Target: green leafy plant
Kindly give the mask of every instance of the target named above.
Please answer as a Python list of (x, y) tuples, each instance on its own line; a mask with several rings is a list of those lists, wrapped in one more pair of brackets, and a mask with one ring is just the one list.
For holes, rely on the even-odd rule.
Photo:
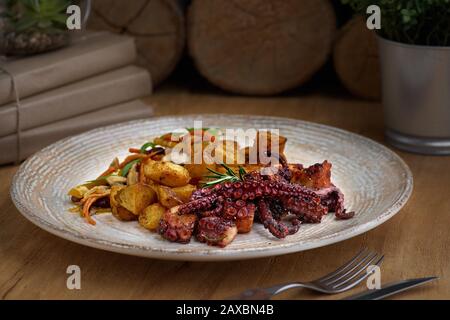
[(67, 17), (66, 12), (66, 8), (71, 4), (71, 0), (7, 0), (7, 16), (10, 21), (11, 27), (17, 32), (22, 32), (30, 30), (37, 30), (46, 32), (66, 29), (66, 21)]
[(341, 0), (342, 3), (350, 5), (357, 13), (366, 14), (367, 7), (371, 5), (378, 5), (381, 10), (381, 19), (382, 29), (378, 31), (381, 36), (390, 40), (411, 44), (437, 46), (450, 46), (450, 0)]

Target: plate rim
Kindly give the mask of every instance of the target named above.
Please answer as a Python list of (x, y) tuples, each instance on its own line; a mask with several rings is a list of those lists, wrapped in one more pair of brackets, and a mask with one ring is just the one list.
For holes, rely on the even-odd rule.
[[(79, 134), (64, 138), (53, 143), (37, 152), (24, 161), (14, 175), (10, 187), (10, 196), (18, 211), (29, 221), (40, 228), (54, 235), (79, 244), (98, 249), (129, 255), (168, 260), (199, 261), (212, 261), (241, 260), (276, 256), (313, 249), (344, 241), (369, 231), (384, 223), (400, 211), (408, 201), (413, 191), (414, 181), (412, 172), (404, 160), (395, 152), (384, 145), (362, 135), (332, 126), (288, 117), (240, 114), (225, 114), (221, 113), (207, 114), (192, 114), (158, 116), (150, 118), (128, 121), (92, 129)], [(285, 246), (270, 248), (265, 247), (240, 249), (221, 249), (220, 254), (208, 250), (194, 251), (187, 249), (151, 248), (147, 246), (131, 245), (90, 237), (67, 230), (50, 223), (36, 214), (21, 201), (20, 196), (15, 190), (19, 178), (33, 159), (38, 158), (48, 150), (54, 148), (80, 136), (94, 133), (98, 131), (112, 130), (116, 127), (121, 127), (138, 123), (168, 120), (176, 118), (204, 118), (213, 116), (218, 117), (222, 116), (231, 117), (251, 117), (255, 119), (281, 121), (293, 124), (295, 123), (339, 132), (381, 149), (399, 163), (405, 175), (405, 186), (398, 198), (392, 205), (375, 219), (332, 234), (326, 238), (311, 240), (305, 243), (289, 243)]]

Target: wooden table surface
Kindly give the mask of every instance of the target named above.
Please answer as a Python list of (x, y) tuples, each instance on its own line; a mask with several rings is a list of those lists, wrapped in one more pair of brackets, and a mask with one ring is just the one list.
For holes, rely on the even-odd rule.
[[(438, 281), (395, 297), (401, 299), (450, 299), (450, 157), (431, 157), (398, 152), (411, 168), (415, 181), (414, 192), (409, 202), (395, 217), (370, 232), (340, 243), (304, 252), (269, 258), (243, 261), (212, 263), (160, 261), (117, 254), (86, 247), (56, 237), (36, 227), (21, 216), (12, 203), (9, 196), (9, 187), (17, 166), (0, 166), (0, 297), (5, 299), (220, 299), (251, 287), (267, 286), (283, 282), (314, 279), (336, 268), (364, 246), (385, 254), (385, 261), (382, 267), (382, 283), (403, 279), (435, 275), (441, 277)], [(322, 96), (314, 93), (306, 95), (291, 95), (267, 98), (233, 97), (220, 93), (197, 92), (168, 88), (159, 91), (145, 101), (155, 106), (158, 115), (197, 113), (224, 113), (273, 115), (307, 120), (338, 127), (366, 136), (383, 143), (382, 111), (379, 103), (362, 101), (338, 96)], [(79, 265), (81, 269), (81, 290), (67, 290), (66, 285), (66, 269), (68, 265)], [(295, 290), (280, 296), (280, 298), (301, 299), (309, 298), (318, 299), (339, 298), (347, 294), (330, 297), (314, 294), (305, 290)], [(350, 293), (358, 292), (365, 287), (361, 286)]]

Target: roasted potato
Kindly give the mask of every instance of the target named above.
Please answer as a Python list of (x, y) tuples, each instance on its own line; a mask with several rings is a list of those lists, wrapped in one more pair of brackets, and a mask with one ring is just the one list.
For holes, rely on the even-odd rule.
[(295, 184), (300, 184), (306, 187), (314, 189), (321, 189), (330, 187), (332, 185), (331, 180), (331, 163), (325, 160), (322, 164), (318, 163), (306, 168), (299, 164), (289, 164), (289, 169), (292, 174), (291, 182)]
[(167, 209), (160, 204), (156, 203), (151, 205), (144, 209), (142, 213), (139, 216), (139, 224), (145, 228), (153, 231), (157, 229), (159, 225), (159, 222), (161, 218)]
[(132, 221), (137, 220), (138, 216), (133, 214), (133, 213), (124, 208), (124, 207), (119, 206), (117, 207), (112, 207), (111, 210), (113, 216), (122, 221)]
[(184, 203), (188, 202), (192, 194), (196, 189), (197, 188), (193, 185), (190, 184), (180, 187), (173, 188), (172, 190), (183, 203)]
[(136, 220), (138, 217), (131, 212), (124, 208), (120, 206), (119, 202), (117, 201), (117, 197), (118, 193), (126, 186), (124, 186), (115, 185), (111, 187), (110, 199), (111, 211), (113, 216), (120, 220), (125, 221), (129, 221)]
[(216, 163), (224, 163), (228, 165), (232, 165), (241, 162), (241, 163), (245, 161), (245, 154), (246, 153), (242, 152), (241, 159), (239, 159), (239, 152), (240, 148), (239, 144), (235, 141), (231, 140), (225, 140), (219, 141), (214, 143), (214, 150), (212, 155), (214, 158)]
[(183, 203), (183, 202), (178, 196), (173, 189), (170, 188), (165, 186), (159, 186), (158, 189), (158, 197), (159, 203), (163, 206), (167, 208), (171, 208), (179, 205)]
[(245, 216), (241, 217), (238, 216), (236, 219), (235, 223), (237, 228), (238, 233), (249, 233), (252, 229), (254, 221), (254, 211), (250, 211), (252, 212), (247, 212), (247, 214)]
[(156, 202), (157, 200), (157, 195), (153, 188), (145, 184), (139, 183), (129, 186), (125, 187), (118, 192), (117, 198), (119, 205), (123, 207), (131, 212), (136, 215), (138, 215), (148, 206)]
[(216, 164), (209, 164), (203, 163), (201, 164), (187, 164), (184, 166), (188, 171), (191, 178), (199, 181), (203, 179), (204, 176), (210, 174), (210, 170), (209, 172), (208, 169), (216, 170)]
[[(270, 151), (273, 156), (277, 155), (281, 158), (285, 158), (284, 151), (287, 140), (287, 138), (265, 131), (259, 131), (255, 140), (253, 146), (243, 148), (245, 155), (245, 163), (253, 165), (256, 164), (264, 164), (260, 158), (260, 152), (263, 152), (265, 150)], [(273, 146), (275, 150), (271, 150)]]
[(169, 162), (156, 161), (152, 160), (148, 160), (143, 163), (144, 167), (144, 175), (148, 178), (156, 182), (169, 187), (178, 187), (183, 186), (189, 183), (190, 177), (188, 170), (182, 166)]
[(284, 151), (287, 140), (284, 136), (278, 135), (269, 131), (258, 131), (258, 132), (255, 145), (256, 146), (260, 144), (267, 146), (267, 150), (271, 150), (272, 146), (272, 142), (279, 145), (278, 146), (278, 151), (276, 151), (280, 154), (284, 154)]

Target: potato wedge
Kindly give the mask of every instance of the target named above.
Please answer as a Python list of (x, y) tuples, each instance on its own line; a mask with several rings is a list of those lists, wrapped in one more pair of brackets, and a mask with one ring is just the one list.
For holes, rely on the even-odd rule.
[(210, 171), (208, 171), (208, 168), (212, 170), (216, 170), (216, 164), (209, 164), (204, 163), (200, 164), (186, 164), (185, 167), (188, 171), (191, 178), (199, 180), (202, 180), (204, 176), (210, 174)]
[(169, 162), (156, 161), (152, 160), (147, 160), (144, 164), (144, 175), (148, 178), (156, 182), (169, 187), (178, 187), (183, 186), (189, 183), (190, 177), (188, 170), (182, 166)]
[(131, 212), (136, 215), (138, 215), (148, 206), (156, 202), (157, 200), (157, 195), (153, 188), (147, 185), (140, 183), (128, 186), (119, 191), (117, 197), (118, 203), (123, 207)]
[[(224, 140), (215, 143), (215, 148), (213, 154), (214, 159), (218, 163), (224, 163), (228, 165), (238, 164), (238, 153), (240, 149), (239, 145), (236, 141), (230, 140)], [(245, 155), (242, 151), (242, 158), (240, 159), (242, 162), (245, 161)]]
[(131, 212), (124, 208), (120, 206), (119, 202), (117, 200), (117, 196), (119, 192), (120, 191), (126, 187), (124, 186), (115, 185), (111, 187), (110, 199), (111, 211), (113, 216), (120, 220), (125, 221), (129, 221), (136, 220), (138, 217)]
[(144, 209), (142, 213), (139, 216), (139, 224), (145, 228), (152, 231), (156, 230), (158, 228), (160, 220), (163, 215), (167, 209), (160, 204), (156, 203), (151, 205)]
[(113, 216), (122, 221), (133, 221), (138, 219), (138, 216), (133, 214), (133, 213), (124, 208), (120, 206), (116, 207), (111, 207), (111, 211)]
[(159, 203), (163, 206), (167, 208), (171, 208), (179, 205), (183, 203), (183, 202), (178, 196), (173, 189), (170, 188), (165, 186), (159, 186), (158, 189), (158, 197)]
[(197, 188), (193, 185), (189, 184), (186, 185), (181, 187), (172, 188), (172, 190), (183, 203), (184, 203), (188, 202), (192, 194), (196, 189)]

